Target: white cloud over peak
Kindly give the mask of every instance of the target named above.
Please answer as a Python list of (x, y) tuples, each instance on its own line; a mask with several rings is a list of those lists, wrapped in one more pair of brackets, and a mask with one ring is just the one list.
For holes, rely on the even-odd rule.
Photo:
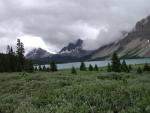
[(95, 49), (99, 47), (112, 42), (121, 38), (122, 38), (121, 33), (123, 31), (130, 31), (138, 20), (142, 19), (150, 14), (150, 0), (0, 0), (0, 8), (1, 6), (0, 15), (0, 51), (5, 51), (6, 45), (10, 44), (14, 46), (15, 44), (16, 38), (21, 37), (27, 49), (28, 50), (34, 47), (40, 47), (47, 50), (55, 52), (59, 51), (62, 47), (70, 42), (72, 42), (79, 38), (85, 39), (84, 47), (87, 49)]

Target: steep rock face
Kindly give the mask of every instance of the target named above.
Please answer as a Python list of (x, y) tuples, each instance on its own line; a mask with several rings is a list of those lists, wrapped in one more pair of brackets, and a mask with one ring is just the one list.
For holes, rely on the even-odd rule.
[(130, 58), (141, 57), (150, 57), (150, 16), (146, 17), (148, 18), (143, 19), (137, 23), (133, 30), (127, 34), (127, 36), (123, 39), (119, 41), (117, 42), (119, 43), (114, 43), (106, 45), (98, 49), (91, 54), (91, 59), (106, 58), (110, 58), (110, 56), (114, 53), (112, 52), (117, 52), (120, 57)]
[(143, 19), (140, 21), (136, 23), (135, 32), (138, 33), (150, 31), (150, 16), (146, 17), (148, 18)]
[(62, 49), (59, 53), (61, 54), (71, 52), (72, 50), (76, 50), (80, 49), (78, 50), (82, 49), (83, 40), (79, 39), (74, 43), (69, 43), (66, 47), (62, 48)]
[(70, 56), (79, 58), (89, 54), (91, 51), (85, 50), (83, 48), (83, 40), (79, 39), (74, 43), (69, 43), (66, 47), (62, 48), (62, 50), (57, 54), (64, 56)]

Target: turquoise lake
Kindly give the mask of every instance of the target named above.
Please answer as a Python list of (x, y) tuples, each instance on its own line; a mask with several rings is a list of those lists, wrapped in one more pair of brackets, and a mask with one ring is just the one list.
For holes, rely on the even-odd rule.
[[(150, 58), (143, 58), (141, 59), (126, 59), (126, 63), (129, 64), (139, 64), (150, 63)], [(80, 66), (80, 62), (74, 62), (72, 63), (67, 63), (61, 64), (57, 64), (59, 70), (60, 69), (67, 69), (72, 67), (73, 66), (77, 68), (81, 67)], [(86, 66), (90, 66), (88, 65), (91, 64), (94, 66), (96, 63), (99, 67), (108, 66), (106, 65), (112, 61), (106, 60), (103, 61), (91, 61), (85, 62)], [(49, 65), (46, 65), (47, 68)]]

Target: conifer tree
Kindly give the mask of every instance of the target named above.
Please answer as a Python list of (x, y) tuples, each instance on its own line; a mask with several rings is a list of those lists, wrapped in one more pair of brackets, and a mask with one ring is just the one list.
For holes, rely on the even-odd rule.
[(4, 68), (5, 68), (5, 72), (11, 72), (11, 65), (10, 67), (11, 63), (11, 57), (9, 53), (10, 51), (10, 46), (8, 44), (6, 54), (4, 57), (5, 59), (4, 58), (5, 63)]
[(5, 72), (4, 67), (4, 55), (2, 54), (0, 54), (0, 71), (1, 73)]
[(77, 74), (77, 72), (74, 66), (72, 66), (71, 73), (73, 74)]
[(125, 60), (124, 59), (121, 65), (121, 71), (125, 72), (129, 72), (129, 70)]
[(47, 72), (50, 72), (50, 68), (48, 66), (46, 69)]
[(108, 63), (107, 70), (107, 72), (111, 72), (111, 67), (110, 63)]
[(128, 67), (129, 71), (133, 70), (132, 69), (132, 67), (130, 63)]
[(145, 62), (144, 66), (143, 71), (150, 71), (150, 67), (147, 62), (146, 64)]
[(11, 72), (15, 72), (16, 71), (16, 67), (17, 63), (16, 65), (17, 58), (16, 60), (15, 52), (14, 52), (12, 47), (11, 46), (7, 46), (7, 49), (8, 59), (7, 59), (9, 62), (8, 66), (9, 64), (9, 71)]
[(141, 67), (138, 67), (137, 72), (139, 74), (143, 73), (142, 72), (142, 71)]
[(42, 68), (40, 64), (39, 67), (39, 71), (42, 71)]
[(23, 71), (24, 69), (25, 59), (24, 54), (25, 52), (23, 43), (19, 40), (21, 39), (17, 39), (17, 49), (16, 53), (17, 53), (18, 60), (17, 64), (18, 62), (17, 67), (17, 71)]
[(31, 73), (35, 71), (34, 70), (33, 64), (31, 60), (29, 60), (28, 63), (28, 67), (29, 67), (27, 71), (27, 72)]
[(15, 55), (15, 54), (12, 47), (8, 45), (7, 48), (7, 49), (6, 53), (10, 55)]
[(52, 72), (58, 71), (56, 63), (53, 61), (50, 63), (50, 68)]
[(98, 67), (97, 64), (95, 64), (94, 69), (94, 71), (98, 71)]
[(112, 60), (111, 70), (114, 72), (121, 72), (121, 67), (120, 60), (117, 55), (117, 53), (114, 53), (111, 60)]
[(0, 72), (14, 72), (19, 71), (19, 72), (23, 71), (32, 72), (34, 71), (33, 66), (33, 65), (32, 61), (30, 61), (26, 59), (25, 60), (24, 54), (25, 52), (23, 43), (22, 43), (19, 38), (17, 41), (17, 48), (16, 53), (14, 52), (12, 47), (8, 45), (7, 48), (6, 54), (0, 54)]
[(89, 71), (93, 71), (93, 67), (90, 63), (89, 67)]
[(86, 71), (86, 69), (87, 71), (86, 66), (84, 62), (81, 62), (80, 69), (82, 71)]
[(36, 67), (35, 66), (34, 71), (38, 71), (38, 68)]
[(34, 71), (34, 69), (33, 64), (31, 60), (25, 60), (25, 65), (24, 63), (25, 67), (24, 65), (24, 70), (29, 73), (35, 72)]
[[(2, 62), (4, 62), (3, 65), (4, 71), (7, 72), (12, 72), (12, 65), (13, 65), (12, 62), (13, 59), (12, 58), (10, 50), (11, 52), (11, 48), (8, 44), (6, 54), (3, 54), (4, 57), (2, 58), (4, 58)], [(13, 66), (13, 67), (14, 67), (15, 66)]]
[(7, 49), (6, 54), (0, 53), (0, 72), (15, 72), (16, 70), (17, 57), (15, 55), (11, 46), (7, 46)]
[(44, 64), (42, 71), (47, 71), (46, 67), (45, 66)]

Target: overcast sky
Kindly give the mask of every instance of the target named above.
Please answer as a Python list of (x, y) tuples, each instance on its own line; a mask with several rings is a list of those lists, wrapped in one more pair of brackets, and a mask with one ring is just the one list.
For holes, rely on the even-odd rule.
[(58, 52), (63, 46), (80, 38), (84, 40), (84, 49), (95, 49), (99, 47), (122, 38), (121, 32), (130, 31), (138, 20), (144, 18), (150, 14), (150, 0), (0, 0), (0, 51), (5, 51), (7, 45), (9, 44), (13, 46), (16, 44), (16, 39), (19, 38), (22, 40), (27, 50), (34, 48), (40, 47), (49, 51), (54, 52)]

